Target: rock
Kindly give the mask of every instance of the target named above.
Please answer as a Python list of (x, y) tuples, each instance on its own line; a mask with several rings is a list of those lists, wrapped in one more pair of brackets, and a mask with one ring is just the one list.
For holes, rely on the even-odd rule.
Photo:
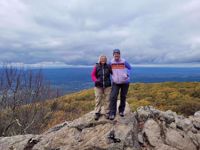
[(67, 121), (58, 125), (39, 135), (21, 135), (10, 137), (0, 137), (0, 150), (73, 150), (122, 150), (194, 150), (198, 150), (200, 147), (200, 118), (198, 115), (188, 118), (178, 115), (170, 110), (165, 112), (156, 109), (150, 106), (147, 106), (138, 108), (136, 112), (132, 113), (127, 103), (124, 118), (117, 115), (114, 121), (108, 120), (102, 115), (98, 121), (94, 121), (94, 111), (90, 112), (79, 118), (73, 121)]
[(158, 145), (155, 149), (156, 150), (178, 150), (178, 149), (171, 147), (165, 144), (160, 144), (162, 145)]
[(200, 133), (196, 134), (194, 134), (194, 140), (196, 141), (197, 147), (200, 147)]
[(9, 137), (0, 137), (0, 150), (18, 150), (22, 149), (27, 150), (31, 147), (31, 148), (35, 146), (34, 145), (40, 141), (40, 136), (36, 135), (33, 135), (30, 134), (26, 135), (20, 135)]
[(161, 112), (160, 115), (160, 119), (164, 121), (168, 124), (173, 123), (171, 122), (175, 122), (176, 115), (177, 116), (175, 112), (173, 112), (170, 110), (169, 110), (165, 112)]
[(194, 127), (198, 130), (200, 130), (200, 123), (195, 121), (193, 123)]
[(190, 131), (188, 134), (188, 135), (193, 142), (197, 147), (200, 145), (200, 133), (194, 134)]
[(167, 144), (168, 145), (175, 148), (183, 150), (194, 150), (198, 149), (196, 147), (188, 136), (185, 134), (172, 129), (167, 129), (166, 134), (166, 138), (165, 140)]
[(162, 144), (161, 134), (161, 130), (159, 126), (153, 119), (149, 119), (144, 125), (144, 127), (143, 131), (146, 136), (148, 141), (149, 141), (150, 145), (154, 147), (158, 146), (161, 142)]
[(154, 118), (158, 116), (159, 116), (160, 112), (160, 111), (155, 109), (151, 106), (143, 106), (145, 107), (142, 106), (138, 108), (136, 112), (138, 121), (143, 122), (150, 118)]
[(185, 119), (180, 120), (182, 119), (177, 119), (176, 124), (178, 128), (186, 132), (192, 129), (193, 125), (191, 120), (187, 118), (183, 118)]
[[(128, 104), (127, 104), (125, 112), (125, 117), (121, 117), (117, 115), (114, 121), (107, 120), (103, 115), (98, 121), (94, 121), (94, 112), (90, 112), (79, 118), (71, 122), (65, 122), (50, 129), (44, 133), (40, 135), (21, 135), (14, 137), (4, 137), (0, 138), (0, 145), (1, 145), (0, 149), (4, 150), (17, 149), (23, 149), (42, 150), (44, 149), (49, 150), (53, 150), (60, 149), (58, 150), (85, 149), (117, 149), (121, 150), (126, 148), (126, 149), (135, 147), (139, 146), (138, 141), (135, 135), (137, 135), (135, 128), (137, 122), (134, 116), (130, 111)], [(114, 143), (114, 140), (108, 141), (108, 135), (112, 129), (115, 131), (115, 138), (121, 141), (117, 143)]]
[(194, 117), (196, 117), (200, 118), (200, 111), (198, 111), (194, 113)]
[(173, 123), (169, 124), (169, 127), (173, 129), (176, 129), (176, 123), (172, 122)]
[(142, 133), (138, 133), (138, 139), (139, 143), (143, 145), (144, 143), (144, 141)]
[(197, 130), (200, 130), (200, 117), (193, 117), (192, 122), (194, 126)]

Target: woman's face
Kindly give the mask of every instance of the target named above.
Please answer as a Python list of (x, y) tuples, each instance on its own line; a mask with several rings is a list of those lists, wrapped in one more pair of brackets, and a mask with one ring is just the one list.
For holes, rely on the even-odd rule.
[(100, 59), (100, 63), (103, 64), (105, 64), (107, 60), (106, 57), (101, 57)]

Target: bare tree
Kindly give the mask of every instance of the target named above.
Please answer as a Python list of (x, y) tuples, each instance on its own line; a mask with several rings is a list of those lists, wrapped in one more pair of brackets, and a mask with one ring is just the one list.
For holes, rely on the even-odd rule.
[(29, 133), (35, 133), (39, 132), (46, 110), (43, 109), (43, 101), (49, 99), (60, 96), (59, 95), (58, 89), (52, 89), (50, 82), (45, 81), (41, 68), (39, 71), (27, 70), (23, 68), (17, 68), (7, 65), (5, 65), (0, 71), (0, 136), (4, 136), (11, 135)]

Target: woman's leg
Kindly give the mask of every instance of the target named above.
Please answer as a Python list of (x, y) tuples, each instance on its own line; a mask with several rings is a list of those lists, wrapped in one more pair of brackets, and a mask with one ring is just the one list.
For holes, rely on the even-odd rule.
[(110, 112), (109, 107), (110, 99), (111, 87), (108, 87), (104, 89), (105, 99), (104, 104), (105, 114), (109, 114), (109, 110)]
[(103, 92), (102, 88), (95, 87), (94, 89), (95, 95), (95, 103), (96, 101), (95, 108), (95, 113), (100, 113), (101, 111), (102, 104)]

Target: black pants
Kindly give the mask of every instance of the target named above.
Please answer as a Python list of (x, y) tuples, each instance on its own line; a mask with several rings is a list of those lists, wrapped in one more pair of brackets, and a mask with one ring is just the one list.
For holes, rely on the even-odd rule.
[(110, 115), (116, 115), (117, 107), (117, 100), (119, 92), (120, 92), (120, 102), (119, 109), (118, 107), (119, 112), (124, 112), (126, 103), (126, 96), (128, 91), (129, 85), (129, 83), (120, 84), (116, 84), (114, 83), (113, 82), (112, 87), (110, 98), (110, 103), (109, 107), (110, 111)]

